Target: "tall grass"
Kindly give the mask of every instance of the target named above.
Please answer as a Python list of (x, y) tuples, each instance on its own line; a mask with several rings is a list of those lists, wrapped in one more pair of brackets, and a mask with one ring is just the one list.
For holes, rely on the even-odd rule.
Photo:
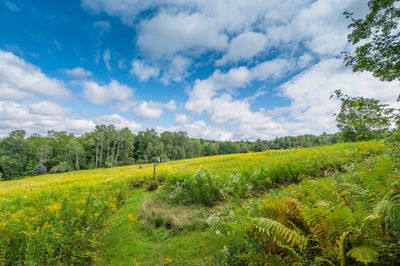
[[(104, 221), (123, 203), (131, 189), (144, 184), (148, 180), (154, 180), (152, 176), (152, 165), (135, 166), (131, 166), (73, 172), (62, 174), (47, 175), (0, 183), (0, 265), (20, 264), (25, 265), (86, 264), (91, 263), (99, 229), (104, 225)], [(158, 166), (156, 180), (160, 182), (166, 180), (166, 186), (174, 189), (179, 182), (187, 182), (183, 190), (190, 193), (185, 203), (201, 203), (208, 205), (232, 195), (239, 195), (276, 184), (284, 184), (298, 181), (307, 176), (320, 176), (327, 172), (339, 169), (352, 162), (381, 151), (384, 147), (378, 142), (344, 144), (306, 149), (208, 157), (165, 163)], [(203, 174), (194, 174), (201, 168), (205, 169)]]

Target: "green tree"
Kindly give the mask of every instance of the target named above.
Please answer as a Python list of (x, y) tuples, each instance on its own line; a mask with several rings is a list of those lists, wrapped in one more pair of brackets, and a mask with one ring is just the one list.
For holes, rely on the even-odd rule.
[(368, 2), (369, 12), (365, 18), (354, 19), (353, 13), (345, 12), (346, 17), (351, 20), (349, 27), (352, 31), (348, 36), (349, 43), (356, 47), (354, 51), (345, 53), (345, 62), (347, 66), (352, 66), (354, 71), (368, 71), (373, 73), (373, 75), (384, 81), (391, 81), (396, 79), (400, 79), (400, 36), (399, 32), (400, 14), (400, 0), (371, 0)]
[(360, 141), (383, 137), (383, 134), (390, 128), (393, 111), (393, 108), (388, 108), (388, 105), (382, 104), (377, 100), (363, 97), (350, 97), (347, 95), (342, 94), (341, 90), (337, 90), (331, 98), (336, 96), (341, 102), (341, 107), (340, 112), (336, 116), (337, 127), (340, 129), (342, 141)]
[(28, 162), (27, 158), (30, 153), (30, 147), (28, 143), (25, 138), (26, 132), (23, 130), (17, 130), (10, 132), (8, 136), (3, 139), (0, 144), (0, 168), (3, 175), (2, 179), (11, 179), (31, 173), (26, 173), (26, 167)]

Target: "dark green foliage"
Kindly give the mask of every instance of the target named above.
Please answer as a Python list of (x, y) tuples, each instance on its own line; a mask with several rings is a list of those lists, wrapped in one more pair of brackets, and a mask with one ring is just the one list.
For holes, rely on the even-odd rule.
[(73, 170), (73, 168), (70, 163), (69, 163), (65, 161), (61, 161), (58, 165), (54, 166), (50, 171), (52, 173), (61, 173), (71, 171)]
[(352, 31), (348, 36), (348, 41), (356, 48), (354, 52), (347, 52), (345, 56), (346, 65), (352, 66), (354, 71), (368, 71), (373, 73), (373, 75), (385, 81), (391, 81), (396, 79), (400, 79), (400, 36), (398, 31), (400, 24), (400, 9), (399, 0), (369, 0), (368, 4), (369, 8), (369, 12), (365, 18), (359, 19), (353, 18), (353, 14), (349, 12), (345, 12), (346, 17), (351, 20), (349, 27)]
[(33, 169), (33, 174), (35, 175), (39, 175), (46, 174), (47, 172), (47, 170), (45, 166), (41, 163), (37, 164)]
[(385, 133), (388, 131), (392, 121), (394, 109), (385, 104), (381, 104), (378, 100), (361, 97), (350, 97), (347, 95), (342, 94), (341, 90), (337, 90), (331, 97), (336, 96), (341, 102), (341, 111), (336, 115), (337, 127), (341, 130), (340, 135), (343, 141), (362, 141), (374, 139), (383, 138)]
[(54, 173), (75, 170), (118, 166), (136, 163), (143, 163), (156, 162), (159, 155), (162, 162), (181, 159), (220, 154), (243, 153), (254, 151), (262, 151), (270, 149), (283, 149), (295, 147), (308, 147), (336, 143), (338, 139), (337, 134), (323, 134), (319, 136), (306, 135), (295, 137), (284, 137), (269, 141), (259, 140), (255, 142), (247, 141), (215, 141), (190, 138), (185, 132), (164, 132), (159, 134), (153, 130), (140, 131), (136, 136), (130, 130), (126, 128), (120, 130), (111, 125), (97, 125), (95, 130), (78, 137), (63, 131), (49, 131), (47, 136), (42, 136), (35, 134), (25, 139), (25, 131), (14, 131), (8, 136), (0, 140), (0, 170), (3, 179), (11, 179), (28, 175), (36, 175), (35, 166), (41, 164), (50, 172)]

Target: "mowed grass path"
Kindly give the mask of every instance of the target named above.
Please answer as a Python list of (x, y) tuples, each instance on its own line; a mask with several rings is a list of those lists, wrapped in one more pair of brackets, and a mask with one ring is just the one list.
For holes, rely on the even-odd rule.
[(147, 198), (152, 196), (155, 192), (146, 192), (142, 190), (137, 190), (132, 193), (132, 195), (118, 211), (107, 221), (105, 229), (100, 232), (102, 236), (99, 240), (98, 251), (95, 260), (95, 265), (161, 265), (165, 264), (174, 265), (215, 265), (214, 256), (223, 248), (224, 240), (209, 229), (202, 231), (190, 231), (176, 232), (172, 233), (164, 229), (153, 230), (151, 231), (144, 229), (137, 220), (137, 211), (143, 201)]

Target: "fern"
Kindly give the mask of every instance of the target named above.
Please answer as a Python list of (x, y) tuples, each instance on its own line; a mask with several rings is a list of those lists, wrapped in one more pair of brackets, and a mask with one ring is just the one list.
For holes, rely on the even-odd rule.
[(349, 233), (349, 231), (347, 231), (343, 233), (337, 241), (338, 249), (338, 258), (341, 266), (343, 266), (346, 264), (345, 255), (345, 244), (347, 237)]
[(307, 238), (298, 232), (288, 228), (276, 221), (270, 219), (264, 218), (255, 218), (251, 220), (253, 220), (255, 228), (261, 233), (266, 235), (270, 237), (279, 245), (284, 246), (284, 245), (293, 246), (297, 247), (301, 249), (307, 245)]
[(354, 247), (347, 252), (347, 255), (351, 257), (357, 261), (365, 264), (374, 263), (378, 262), (379, 257), (379, 253), (378, 252), (374, 247), (364, 245), (362, 246)]

